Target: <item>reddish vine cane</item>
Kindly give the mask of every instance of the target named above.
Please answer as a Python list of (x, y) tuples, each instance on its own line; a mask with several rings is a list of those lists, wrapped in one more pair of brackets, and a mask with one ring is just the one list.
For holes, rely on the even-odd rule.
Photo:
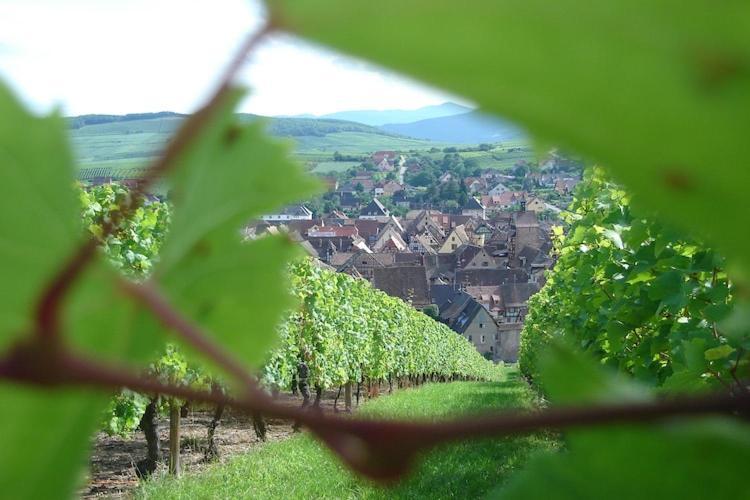
[[(37, 305), (33, 335), (14, 346), (0, 362), (0, 378), (43, 387), (79, 386), (105, 390), (128, 388), (135, 391), (168, 395), (198, 402), (229, 405), (247, 413), (259, 412), (271, 416), (299, 421), (308, 427), (355, 470), (373, 479), (384, 481), (396, 479), (406, 472), (418, 452), (442, 442), (493, 435), (499, 436), (545, 429), (598, 425), (622, 422), (645, 422), (676, 416), (688, 416), (713, 413), (747, 415), (750, 411), (750, 395), (721, 393), (697, 397), (684, 397), (651, 402), (555, 408), (533, 413), (514, 411), (438, 423), (423, 423), (361, 420), (316, 414), (278, 404), (259, 387), (255, 378), (233, 357), (175, 309), (152, 283), (135, 284), (122, 279), (121, 287), (127, 295), (152, 311), (165, 327), (220, 366), (243, 386), (244, 393), (235, 398), (216, 392), (201, 391), (162, 383), (156, 379), (143, 377), (127, 367), (115, 367), (73, 354), (66, 348), (60, 324), (61, 307), (72, 286), (95, 257), (97, 241), (90, 238), (77, 250), (42, 293)], [(151, 165), (129, 199), (124, 202), (115, 218), (103, 227), (104, 235), (110, 234), (140, 206), (149, 187), (173, 167), (176, 158), (202, 132), (231, 88), (231, 83), (247, 57), (264, 37), (277, 29), (278, 23), (271, 19), (261, 30), (249, 35), (224, 73), (217, 88), (205, 105), (187, 119), (161, 156)]]

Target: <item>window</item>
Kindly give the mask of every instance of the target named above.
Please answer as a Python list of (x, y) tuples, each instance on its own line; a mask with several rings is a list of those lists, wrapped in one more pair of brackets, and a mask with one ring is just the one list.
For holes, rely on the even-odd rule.
[(468, 335), (468, 339), (469, 341), (473, 341), (472, 335)]
[(490, 352), (494, 352), (494, 346), (491, 345), (490, 348)]
[(498, 339), (498, 335), (496, 334), (494, 334), (494, 341), (497, 341)]
[(457, 246), (454, 244), (452, 244), (451, 247), (452, 250), (455, 250)]
[(481, 335), (480, 338), (480, 343), (484, 344), (485, 342), (485, 335)]
[(482, 323), (480, 323), (479, 326), (480, 330), (482, 328), (484, 328), (484, 324)]
[(487, 261), (483, 261), (482, 264), (483, 267), (488, 267), (488, 263)]

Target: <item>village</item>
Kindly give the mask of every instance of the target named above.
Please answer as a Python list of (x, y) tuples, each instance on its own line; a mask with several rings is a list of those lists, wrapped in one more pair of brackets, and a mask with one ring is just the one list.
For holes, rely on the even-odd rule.
[[(564, 206), (579, 179), (578, 172), (555, 172), (555, 154), (539, 169), (528, 169), (521, 161), (512, 175), (493, 169), (475, 169), (476, 175), (463, 177), (449, 169), (436, 176), (435, 186), (419, 187), (402, 181), (419, 175), (419, 164), (393, 151), (380, 151), (373, 154), (363, 166), (343, 176), (344, 182), (334, 177), (325, 179), (330, 190), (322, 199), (335, 200), (336, 206), (328, 213), (316, 214), (304, 204), (290, 205), (245, 227), (245, 238), (254, 238), (267, 233), (286, 233), (324, 266), (368, 281), (376, 288), (401, 299), (445, 324), (471, 342), (482, 355), (496, 362), (516, 362), (528, 299), (543, 286), (546, 272), (553, 264), (551, 229), (558, 220), (559, 207), (542, 198), (538, 193), (553, 192), (558, 205)], [(436, 209), (424, 196), (425, 191), (442, 189), (449, 183), (458, 184), (457, 194), (464, 193), (461, 206), (450, 200)], [(412, 176), (404, 175), (411, 166)]]

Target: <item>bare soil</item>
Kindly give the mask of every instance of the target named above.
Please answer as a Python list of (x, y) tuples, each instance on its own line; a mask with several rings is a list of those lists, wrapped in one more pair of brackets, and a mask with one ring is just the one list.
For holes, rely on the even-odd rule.
[[(80, 493), (81, 498), (124, 498), (138, 486), (139, 480), (135, 471), (135, 464), (146, 456), (146, 443), (143, 434), (139, 429), (131, 437), (125, 438), (99, 433), (95, 438), (90, 464), (88, 483)], [(203, 460), (207, 437), (207, 427), (213, 417), (213, 409), (189, 411), (188, 416), (181, 419), (181, 457), (183, 473), (196, 472), (208, 466)], [(219, 463), (264, 444), (256, 436), (249, 416), (234, 413), (227, 407), (215, 436), (220, 453)], [(282, 440), (293, 435), (292, 421), (267, 418), (267, 442)], [(161, 417), (159, 424), (159, 433), (164, 463), (160, 466), (166, 470), (169, 454), (169, 426), (168, 417)], [(334, 410), (334, 399), (339, 391), (325, 391), (321, 400), (321, 409), (331, 414)], [(289, 394), (280, 394), (278, 402), (292, 406), (300, 406), (303, 398)], [(343, 391), (338, 403), (338, 410), (344, 410)], [(157, 470), (156, 474), (164, 473), (164, 470)]]

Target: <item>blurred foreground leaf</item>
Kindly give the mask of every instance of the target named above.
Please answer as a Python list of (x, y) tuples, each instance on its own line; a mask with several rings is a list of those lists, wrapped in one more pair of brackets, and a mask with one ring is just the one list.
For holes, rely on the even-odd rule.
[[(688, 421), (672, 420), (652, 425), (634, 426), (607, 426), (583, 430), (577, 429), (566, 432), (567, 450), (559, 454), (539, 456), (506, 487), (496, 492), (494, 498), (511, 499), (545, 498), (556, 499), (635, 499), (644, 498), (723, 499), (748, 498), (749, 494), (743, 485), (750, 453), (750, 427), (730, 419), (714, 418)], [(589, 360), (564, 348), (555, 347), (544, 364), (545, 387), (554, 401), (571, 403), (640, 400), (646, 397), (647, 392), (613, 373), (608, 373)]]
[(248, 363), (260, 362), (275, 338), (276, 327), (284, 311), (291, 305), (285, 280), (286, 263), (297, 253), (298, 246), (287, 238), (264, 238), (242, 243), (240, 231), (243, 225), (282, 204), (303, 199), (316, 191), (317, 184), (289, 159), (286, 148), (267, 139), (260, 124), (240, 125), (232, 113), (243, 92), (234, 91), (224, 101), (201, 136), (186, 149), (173, 173), (170, 195), (174, 205), (174, 217), (154, 275), (177, 306), (220, 340), (224, 346)]
[(89, 437), (101, 418), (101, 412), (106, 405), (106, 398), (101, 395), (76, 391), (50, 391), (12, 385), (2, 382), (0, 386), (0, 428), (2, 432), (0, 440), (0, 491), (3, 498), (22, 500), (27, 499), (66, 498), (74, 496), (76, 486), (80, 483), (89, 452)]
[(42, 288), (60, 268), (81, 240), (77, 203), (73, 190), (73, 167), (71, 154), (67, 143), (65, 122), (58, 116), (37, 118), (28, 114), (4, 86), (0, 82), (0, 276), (3, 282), (0, 288), (0, 353), (20, 333), (31, 326), (35, 303)]

